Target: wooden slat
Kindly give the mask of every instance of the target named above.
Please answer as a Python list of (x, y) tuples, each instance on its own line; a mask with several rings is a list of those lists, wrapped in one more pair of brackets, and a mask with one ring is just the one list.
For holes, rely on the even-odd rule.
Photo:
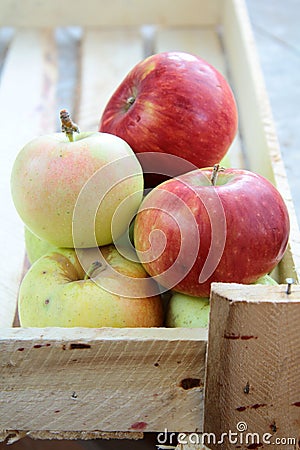
[(226, 0), (223, 5), (224, 9), (223, 28), (223, 38), (231, 75), (239, 105), (240, 124), (243, 138), (243, 143), (247, 157), (246, 161), (249, 169), (261, 174), (271, 180), (279, 190), (288, 208), (291, 224), (290, 247), (281, 265), (281, 269), (284, 275), (300, 279), (300, 233), (288, 180), (282, 158), (275, 129), (270, 106), (256, 50), (252, 31), (244, 0)]
[(176, 431), (191, 431), (202, 428), (203, 389), (207, 333), (206, 329), (67, 329), (49, 328), (47, 329), (10, 329), (1, 331), (0, 346), (0, 399), (1, 405), (0, 430), (59, 431), (159, 431), (164, 427)]
[(98, 130), (100, 119), (105, 106), (111, 95), (134, 65), (143, 58), (143, 45), (142, 36), (139, 30), (116, 30), (110, 31), (86, 30), (83, 37), (80, 66), (80, 71), (81, 75), (78, 111), (76, 118), (81, 130)]
[(1, 279), (0, 284), (0, 327), (10, 326), (13, 320), (19, 283), (22, 272), (24, 252), (23, 225), (16, 212), (11, 198), (10, 187), (10, 174), (16, 155), (25, 143), (40, 133), (53, 131), (55, 118), (54, 113), (54, 101), (55, 93), (54, 84), (56, 79), (55, 52), (54, 41), (50, 32), (24, 31), (16, 34), (6, 58), (1, 78), (0, 97), (0, 113), (1, 153), (0, 176), (1, 226), (0, 243), (2, 255), (0, 262)]
[(153, 0), (149, 2), (137, 0), (112, 0), (108, 1), (90, 0), (63, 1), (57, 0), (51, 0), (51, 2), (41, 2), (37, 0), (23, 0), (17, 4), (12, 0), (1, 0), (0, 7), (0, 25), (31, 27), (78, 25), (85, 26), (134, 26), (143, 24), (156, 23), (172, 25), (212, 24), (218, 22), (220, 11), (220, 0), (184, 0)]
[[(255, 448), (262, 447), (264, 435), (274, 444), (276, 438), (295, 438), (294, 444), (287, 448), (295, 448), (299, 442), (300, 400), (299, 392), (300, 380), (300, 286), (294, 286), (290, 295), (286, 294), (286, 285), (272, 286), (249, 286), (214, 283), (212, 287), (211, 302), (211, 317), (209, 333), (206, 384), (205, 398), (206, 396), (204, 432), (214, 433), (218, 441), (223, 433), (244, 431), (242, 445), (243, 449), (247, 447), (246, 434), (257, 433), (258, 441), (248, 441), (249, 445), (259, 444)], [(211, 445), (212, 449), (233, 449), (233, 444), (227, 437), (221, 445)], [(239, 429), (239, 423), (243, 424), (245, 429)]]

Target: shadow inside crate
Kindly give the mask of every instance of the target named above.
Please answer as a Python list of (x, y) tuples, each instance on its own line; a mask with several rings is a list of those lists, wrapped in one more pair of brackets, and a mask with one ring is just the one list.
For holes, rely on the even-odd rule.
[[(64, 440), (37, 440), (26, 437), (12, 444), (12, 450), (117, 450), (155, 450), (157, 442), (156, 438), (158, 434), (154, 433), (145, 433), (144, 438), (139, 440), (117, 439), (105, 440), (101, 439), (89, 440), (78, 440), (74, 441)], [(0, 450), (6, 450), (8, 449), (6, 441), (5, 443), (0, 443)]]

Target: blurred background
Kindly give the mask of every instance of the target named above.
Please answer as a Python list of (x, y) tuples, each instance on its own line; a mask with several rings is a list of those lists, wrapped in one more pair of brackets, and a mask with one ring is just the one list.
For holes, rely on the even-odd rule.
[(273, 114), (274, 120), (282, 154), (288, 175), (297, 214), (298, 224), (300, 223), (300, 178), (298, 173), (300, 160), (300, 116), (299, 112), (300, 92), (300, 6), (299, 0), (287, 0), (283, 2), (279, 0), (246, 0), (247, 7), (253, 30), (257, 49)]

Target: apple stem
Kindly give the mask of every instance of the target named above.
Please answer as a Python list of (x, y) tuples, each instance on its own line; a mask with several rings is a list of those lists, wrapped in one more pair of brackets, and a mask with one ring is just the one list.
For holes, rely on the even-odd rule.
[(220, 167), (220, 164), (216, 164), (213, 166), (213, 170), (210, 181), (212, 185), (215, 186), (217, 181), (218, 173), (225, 170), (224, 167)]
[(60, 112), (61, 127), (61, 131), (66, 133), (66, 135), (71, 143), (72, 142), (74, 141), (73, 133), (75, 132), (80, 133), (79, 127), (78, 127), (76, 123), (73, 122), (68, 111), (66, 109), (62, 109)]
[(97, 260), (93, 262), (87, 271), (84, 277), (84, 280), (90, 279), (96, 270), (102, 267), (102, 263), (99, 261)]

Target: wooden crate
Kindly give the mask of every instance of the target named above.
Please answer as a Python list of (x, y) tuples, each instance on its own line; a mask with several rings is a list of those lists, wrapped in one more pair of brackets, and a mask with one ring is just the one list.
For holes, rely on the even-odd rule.
[(1, 160), (0, 171), (1, 195), (0, 324), (0, 440), (12, 436), (83, 438), (110, 436), (111, 431), (123, 437), (140, 437), (142, 432), (178, 431), (191, 433), (204, 430), (218, 435), (229, 430), (235, 431), (238, 421), (245, 421), (250, 431), (300, 439), (300, 400), (298, 367), (300, 360), (299, 300), (300, 289), (296, 286), (288, 297), (284, 287), (248, 287), (217, 284), (213, 287), (210, 329), (58, 329), (25, 329), (13, 327), (19, 285), (24, 269), (24, 245), (23, 226), (12, 204), (9, 182), (12, 165), (17, 153), (26, 142), (37, 135), (58, 130), (58, 110), (67, 106), (81, 129), (96, 130), (102, 110), (111, 93), (134, 64), (150, 53), (168, 50), (182, 50), (196, 53), (216, 66), (230, 82), (237, 100), (239, 111), (239, 134), (230, 150), (231, 166), (249, 168), (269, 178), (279, 189), (288, 207), (291, 224), (290, 242), (285, 256), (276, 271), (277, 280), (283, 283), (287, 276), (299, 279), (300, 255), (299, 231), (289, 186), (278, 144), (244, 0), (192, 0), (112, 1), (80, 0), (74, 2), (53, 0), (49, 2), (0, 0), (0, 41), (1, 73), (0, 96)]

